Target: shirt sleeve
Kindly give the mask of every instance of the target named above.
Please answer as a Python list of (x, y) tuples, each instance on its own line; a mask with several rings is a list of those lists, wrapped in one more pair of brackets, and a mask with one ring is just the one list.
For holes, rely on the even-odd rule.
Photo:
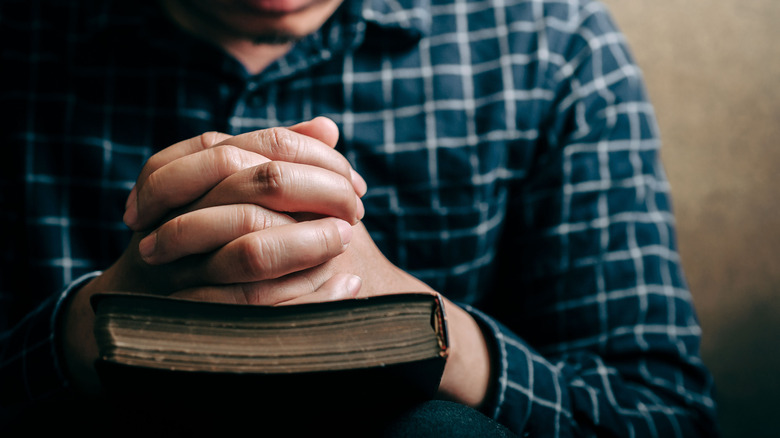
[(531, 177), (515, 192), (505, 231), (511, 254), (500, 294), (480, 309), (466, 307), (488, 333), (495, 351), (493, 399), (488, 409), (495, 419), (528, 436), (650, 436), (673, 437), (712, 436), (716, 433), (711, 379), (699, 356), (700, 329), (677, 253), (668, 184), (659, 159), (659, 135), (652, 106), (647, 101), (641, 73), (633, 61), (625, 41), (601, 3), (583, 1), (578, 14), (563, 21), (548, 13), (538, 37), (540, 65), (546, 76), (545, 86), (556, 96), (549, 109)]
[(63, 369), (60, 336), (61, 315), (64, 305), (74, 291), (100, 273), (90, 273), (76, 280), (62, 293), (54, 295), (40, 304), (35, 310), (29, 313), (15, 326), (5, 329), (0, 334), (0, 383), (2, 399), (0, 403), (0, 418), (5, 417), (9, 421), (16, 415), (39, 402), (48, 401), (70, 396), (69, 384)]

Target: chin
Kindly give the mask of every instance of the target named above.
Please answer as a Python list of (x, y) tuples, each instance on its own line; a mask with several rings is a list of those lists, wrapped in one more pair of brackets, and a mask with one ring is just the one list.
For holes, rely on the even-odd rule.
[(235, 32), (243, 34), (247, 38), (258, 43), (277, 42), (293, 42), (317, 30), (335, 11), (343, 0), (246, 0), (240, 4), (249, 9), (237, 8), (230, 8), (216, 12), (225, 30), (231, 29)]

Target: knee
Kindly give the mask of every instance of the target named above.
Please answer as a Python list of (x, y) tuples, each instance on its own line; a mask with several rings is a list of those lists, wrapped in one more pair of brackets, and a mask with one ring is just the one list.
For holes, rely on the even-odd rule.
[(516, 436), (502, 425), (478, 411), (462, 404), (439, 400), (433, 400), (424, 402), (404, 412), (390, 422), (384, 432), (384, 436), (389, 437), (419, 436), (426, 437), (472, 437), (476, 436), (485, 437), (511, 437)]

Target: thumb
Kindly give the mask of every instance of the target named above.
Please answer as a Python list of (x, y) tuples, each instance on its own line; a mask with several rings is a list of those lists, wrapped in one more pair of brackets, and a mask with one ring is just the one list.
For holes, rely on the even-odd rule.
[(339, 139), (339, 133), (338, 126), (330, 119), (326, 117), (320, 116), (311, 120), (299, 123), (288, 128), (294, 132), (314, 138), (328, 145), (334, 149)]
[[(339, 138), (339, 129), (335, 122), (328, 118), (323, 116), (319, 116), (311, 120), (299, 123), (288, 128), (294, 132), (314, 138), (333, 148), (335, 148)], [(367, 192), (367, 185), (363, 177), (351, 168), (351, 174), (352, 182), (357, 194), (362, 197)]]

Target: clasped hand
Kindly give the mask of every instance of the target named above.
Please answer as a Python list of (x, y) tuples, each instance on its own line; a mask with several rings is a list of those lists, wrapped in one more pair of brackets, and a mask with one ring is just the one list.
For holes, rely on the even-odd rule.
[(431, 289), (394, 266), (379, 252), (360, 221), (364, 213), (361, 197), (366, 191), (366, 183), (334, 148), (339, 132), (331, 120), (318, 118), (289, 128), (273, 128), (232, 137), (224, 134), (210, 133), (178, 143), (154, 155), (144, 167), (128, 199), (124, 221), (135, 233), (131, 245), (114, 268), (122, 270), (120, 290), (165, 294), (202, 300), (274, 305), (338, 299), (370, 294)]
[[(95, 318), (88, 301), (94, 293), (117, 291), (161, 294), (199, 300), (266, 305), (291, 304), (411, 291), (433, 291), (430, 287), (393, 265), (381, 254), (360, 221), (365, 213), (360, 197), (366, 193), (366, 183), (334, 148), (338, 138), (337, 126), (328, 119), (319, 118), (287, 128), (273, 128), (232, 137), (224, 134), (209, 133), (175, 144), (152, 156), (144, 167), (127, 201), (124, 221), (134, 232), (132, 241), (117, 262), (80, 289), (70, 301), (63, 319), (65, 361), (74, 385), (86, 393), (98, 394), (102, 390), (93, 366), (97, 353), (92, 326)], [(467, 312), (445, 299), (450, 331), (450, 352), (438, 395), (477, 407), (485, 400), (490, 380), (490, 355), (480, 327)]]

